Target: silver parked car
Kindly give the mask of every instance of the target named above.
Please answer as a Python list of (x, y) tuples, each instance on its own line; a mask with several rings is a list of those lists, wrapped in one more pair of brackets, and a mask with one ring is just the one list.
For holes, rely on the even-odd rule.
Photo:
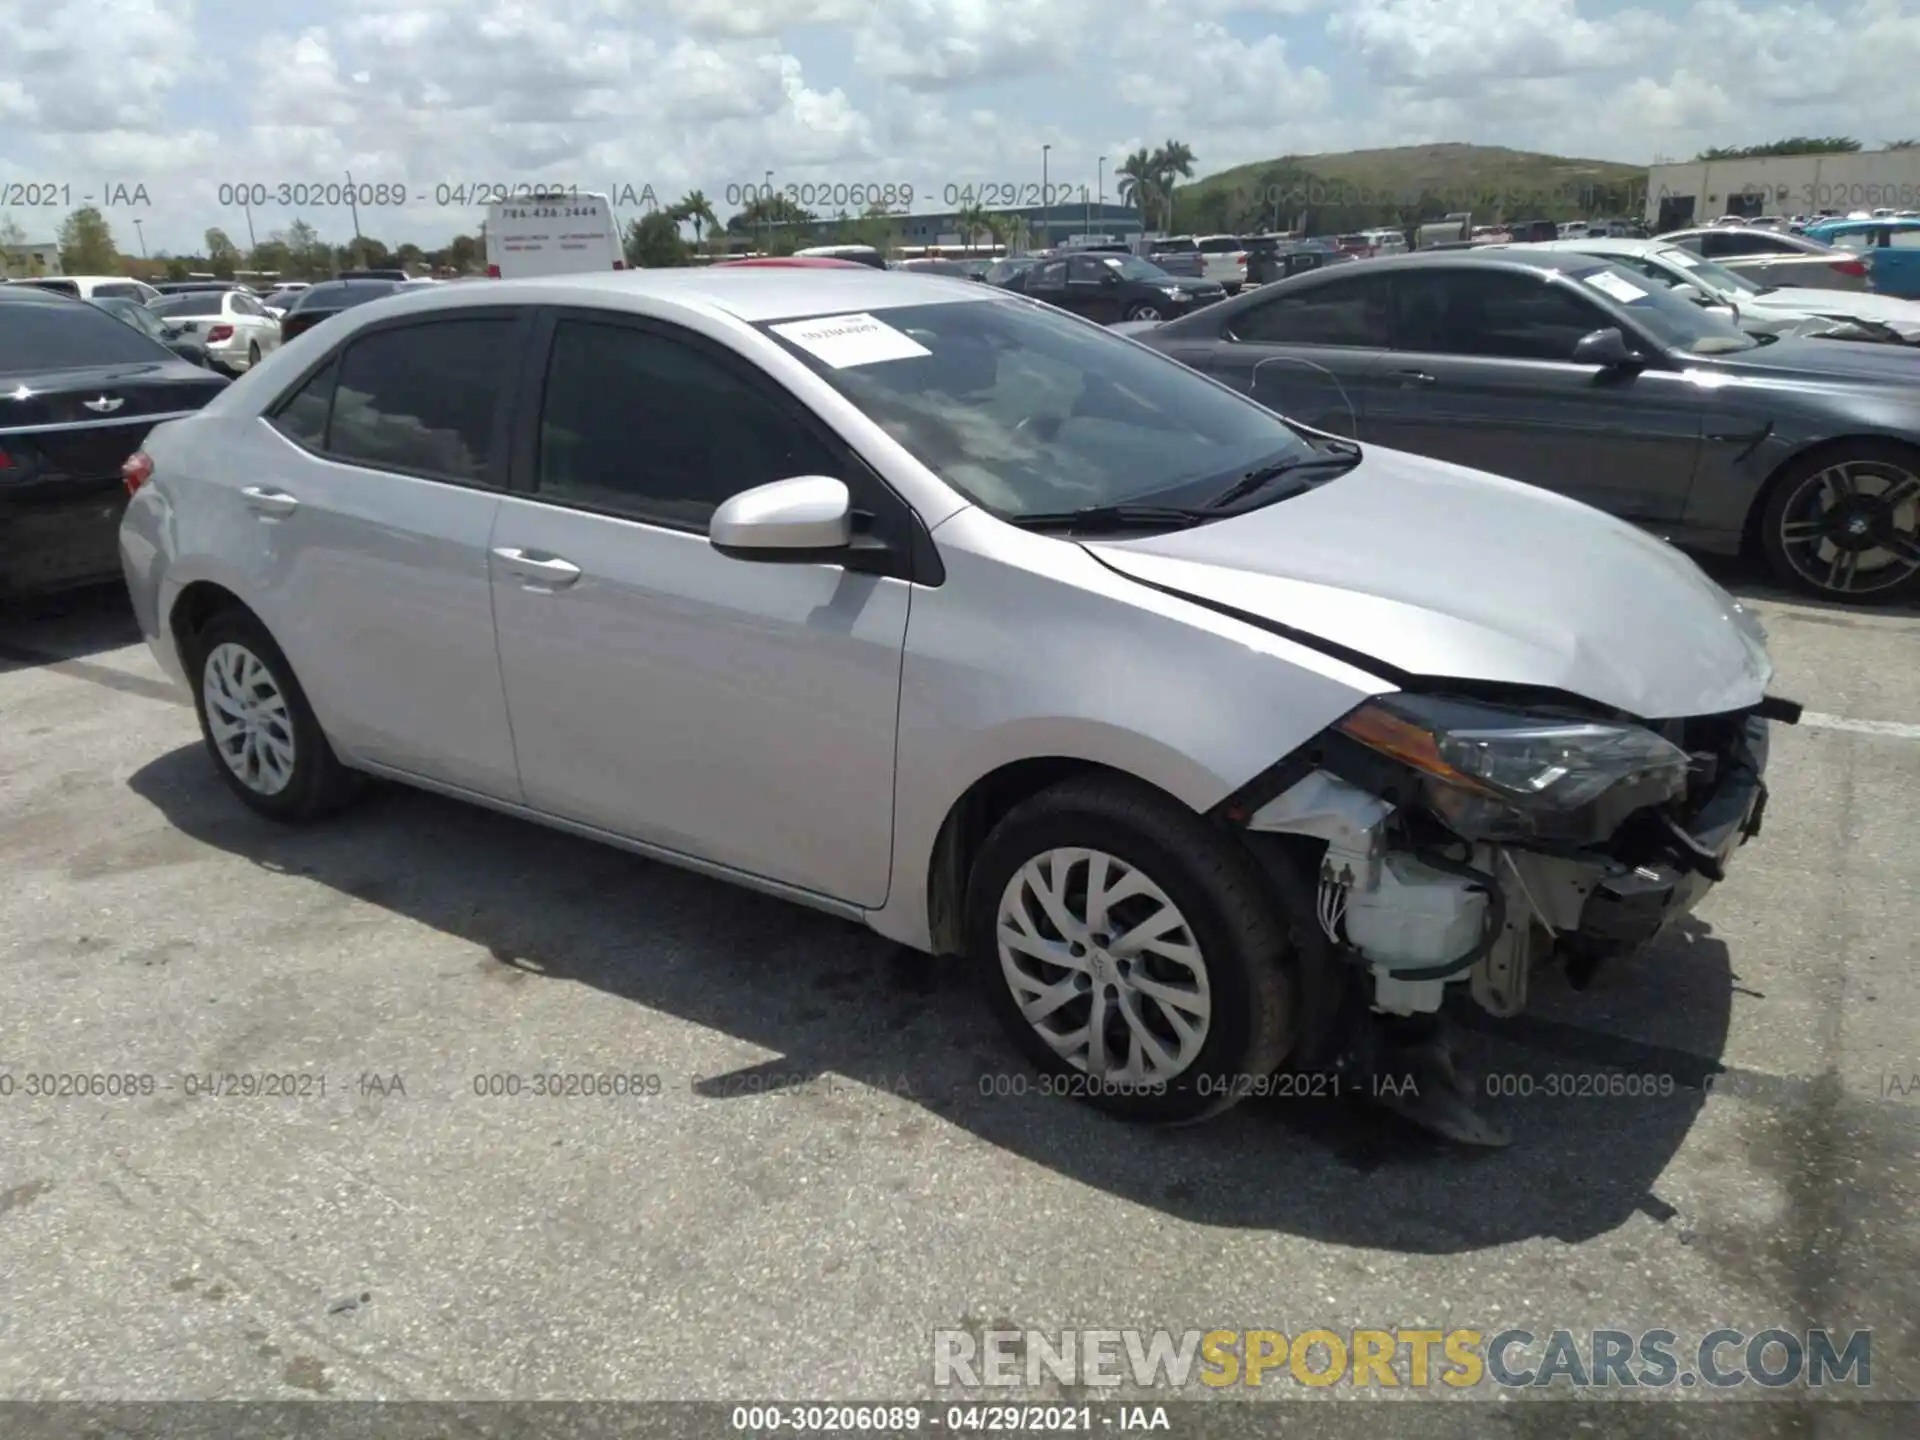
[(350, 798), (357, 773), (388, 777), (521, 815), (853, 918), (908, 947), (977, 964), (1002, 1020), (1033, 1062), (1129, 1119), (1186, 1120), (1221, 1110), (1278, 1067), (1347, 1063), (1351, 1013), (1403, 1039), (1459, 984), (1499, 1015), (1524, 1007), (1530, 966), (1553, 950), (1578, 968), (1635, 948), (1693, 906), (1760, 821), (1769, 718), (1790, 719), (1753, 618), (1678, 551), (1590, 507), (1512, 481), (1312, 432), (1097, 324), (991, 288), (895, 272), (667, 270), (434, 288), (361, 305), (282, 347), (196, 417), (157, 428), (130, 467), (122, 552), (139, 621), (162, 665), (191, 688), (214, 766), (241, 800), (269, 817), (306, 822)]
[(1862, 291), (1757, 284), (1739, 272), (1667, 241), (1612, 238), (1583, 238), (1548, 242), (1535, 248), (1592, 256), (1689, 294), (1699, 303), (1724, 310), (1750, 334), (1788, 335), (1804, 329), (1807, 321), (1849, 322), (1867, 336), (1899, 344), (1920, 345), (1920, 301)]
[(1697, 227), (1670, 232), (1655, 237), (1663, 242), (1678, 245), (1739, 272), (1758, 285), (1862, 291), (1869, 289), (1869, 271), (1858, 255), (1799, 235), (1738, 225)]

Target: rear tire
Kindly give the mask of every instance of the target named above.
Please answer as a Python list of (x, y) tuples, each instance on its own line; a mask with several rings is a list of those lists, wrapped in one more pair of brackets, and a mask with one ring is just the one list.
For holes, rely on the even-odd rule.
[(1202, 1120), (1227, 1109), (1280, 1067), (1288, 1049), (1292, 969), (1287, 930), (1252, 855), (1182, 805), (1145, 786), (1109, 775), (1064, 781), (1018, 805), (990, 832), (971, 869), (966, 896), (966, 945), (994, 1012), (1017, 1046), (1046, 1077), (1040, 1092), (1070, 1095), (1129, 1122), (1180, 1123)]
[(1859, 604), (1886, 604), (1920, 595), (1920, 451), (1882, 441), (1857, 439), (1794, 463), (1772, 487), (1760, 521), (1761, 546), (1772, 572), (1785, 584), (1828, 600)]
[(260, 620), (241, 608), (230, 608), (213, 615), (195, 635), (188, 672), (203, 738), (222, 781), (253, 811), (277, 821), (299, 825), (338, 809), (358, 792), (357, 776), (340, 764), (286, 658)]
[(250, 342), (247, 357), (247, 369), (250, 370), (258, 364), (261, 358), (261, 351), (257, 342)]

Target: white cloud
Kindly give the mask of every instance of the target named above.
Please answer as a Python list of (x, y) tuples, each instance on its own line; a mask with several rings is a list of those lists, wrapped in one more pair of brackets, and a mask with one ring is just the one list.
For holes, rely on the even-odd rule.
[[(472, 210), (435, 203), (452, 186), (535, 180), (674, 195), (699, 187), (712, 197), (773, 170), (781, 183), (909, 183), (936, 207), (950, 187), (1038, 182), (1043, 145), (1054, 182), (1092, 185), (1133, 146), (1180, 138), (1197, 153), (1200, 174), (1282, 154), (1460, 140), (1631, 161), (1800, 134), (1851, 134), (1871, 145), (1920, 132), (1920, 0), (1132, 0), (1124, 7), (1087, 0), (472, 0), (293, 0), (239, 24), (234, 8), (177, 0), (0, 0), (7, 73), (0, 80), (0, 180), (68, 183), (77, 195), (108, 181), (145, 184), (149, 243), (190, 246), (210, 224), (243, 232), (245, 213), (216, 204), (222, 183), (406, 182), (407, 205), (360, 215), (370, 233), (438, 240), (476, 221)], [(337, 238), (346, 228), (346, 211), (306, 206), (301, 213)], [(259, 230), (286, 224), (293, 212), (273, 202), (253, 214)], [(15, 216), (38, 233), (59, 213)]]

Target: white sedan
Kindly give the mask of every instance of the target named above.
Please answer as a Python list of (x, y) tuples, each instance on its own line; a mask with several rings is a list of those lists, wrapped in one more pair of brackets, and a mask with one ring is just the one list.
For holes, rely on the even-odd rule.
[(259, 300), (241, 290), (208, 290), (166, 295), (150, 304), (150, 310), (205, 344), (212, 367), (234, 375), (244, 372), (280, 345), (280, 322)]
[(1731, 311), (1736, 321), (1751, 332), (1783, 334), (1798, 332), (1806, 321), (1829, 320), (1853, 322), (1878, 336), (1920, 346), (1920, 302), (1868, 292), (1805, 287), (1763, 285), (1730, 268), (1705, 259), (1686, 248), (1658, 239), (1595, 238), (1548, 241), (1540, 247), (1591, 255), (1647, 276), (1669, 287), (1691, 286), (1707, 304)]

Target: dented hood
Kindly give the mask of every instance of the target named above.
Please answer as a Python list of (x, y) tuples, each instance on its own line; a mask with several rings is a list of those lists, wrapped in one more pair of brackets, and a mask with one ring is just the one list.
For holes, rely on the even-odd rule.
[(1552, 688), (1649, 720), (1713, 714), (1760, 701), (1773, 671), (1755, 618), (1678, 550), (1618, 519), (1550, 492), (1443, 463), (1369, 445), (1360, 466), (1327, 484), (1239, 516), (1164, 535), (1087, 543), (1105, 564), (1144, 583), (1271, 622), (1412, 676)]

